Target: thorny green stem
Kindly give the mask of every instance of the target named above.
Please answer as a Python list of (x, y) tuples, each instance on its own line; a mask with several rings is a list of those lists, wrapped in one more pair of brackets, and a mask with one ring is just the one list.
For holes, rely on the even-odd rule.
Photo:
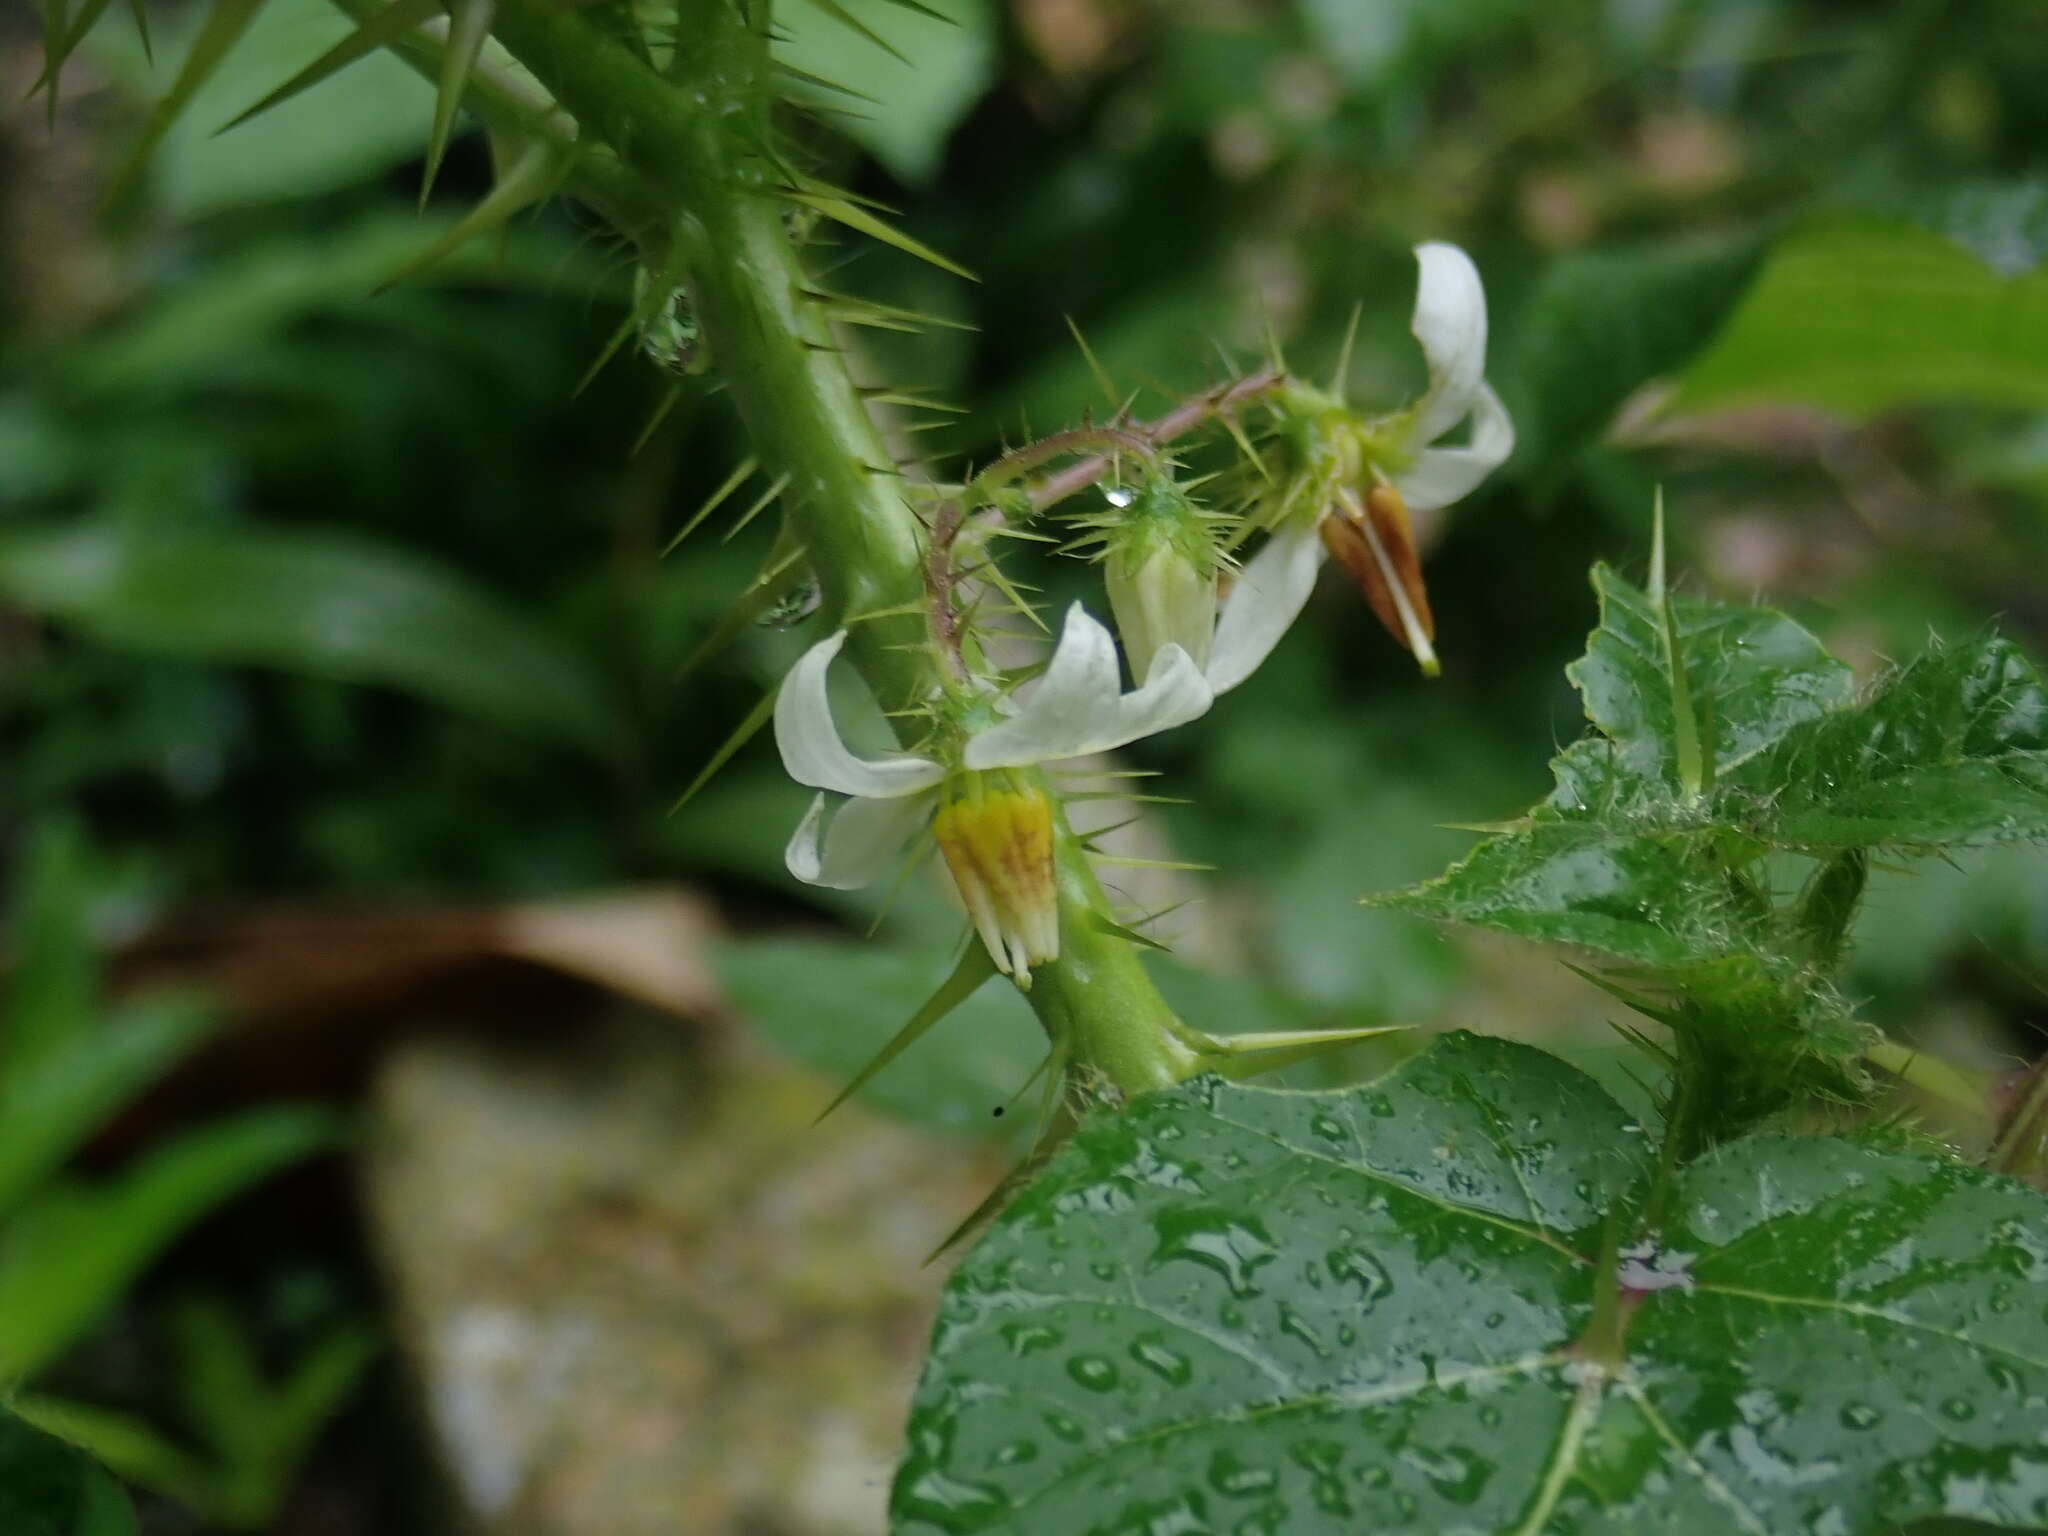
[[(825, 315), (802, 298), (810, 283), (781, 215), (790, 178), (771, 149), (765, 3), (745, 14), (730, 0), (684, 0), (671, 82), (579, 13), (552, 0), (498, 0), (496, 35), (588, 133), (601, 138), (659, 202), (681, 213), (672, 221), (687, 258), (701, 324), (760, 459), (787, 479), (786, 513), (805, 544), (832, 610), (849, 625), (852, 658), (886, 708), (894, 711), (923, 702), (935, 683), (935, 654), (926, 623), (927, 577), (922, 531)], [(1077, 1063), (1125, 1095), (1168, 1086), (1200, 1070), (1195, 1047), (1144, 971), (1133, 945), (1109, 928), (1110, 905), (1063, 814), (1055, 822), (1062, 954), (1036, 971), (1027, 997), (1053, 1041), (1064, 1042)]]
[(1086, 427), (1057, 433), (1004, 454), (938, 507), (930, 530), (927, 581), (934, 634), (940, 642), (943, 663), (956, 675), (964, 676), (954, 592), (961, 578), (951, 551), (971, 509), (999, 523), (1003, 514), (990, 505), (998, 492), (1055, 458), (1082, 453), (1089, 455), (1025, 491), (1024, 499), (1033, 512), (1043, 511), (1114, 472), (1121, 455), (1129, 453), (1153, 463), (1169, 443), (1211, 420), (1226, 416), (1289, 382), (1284, 371), (1268, 367), (1194, 397), (1151, 422), (1122, 422), (1104, 427)]
[[(1268, 366), (1185, 402), (1150, 423), (1121, 424), (1121, 429), (1157, 449), (1211, 420), (1223, 417), (1288, 384), (1287, 374), (1278, 368)], [(1029, 491), (1033, 510), (1041, 511), (1094, 484), (1113, 469), (1114, 455), (1098, 453), (1048, 477)]]
[(1080, 428), (1063, 431), (1007, 452), (974, 477), (967, 487), (964, 499), (971, 505), (982, 505), (995, 492), (1054, 459), (1099, 450), (1087, 462), (1101, 465), (1105, 473), (1119, 454), (1129, 453), (1148, 461), (1156, 459), (1160, 447), (1141, 430), (1115, 427)]
[[(544, 138), (575, 155), (563, 190), (589, 207), (636, 244), (647, 244), (665, 224), (659, 204), (608, 148), (578, 143), (551, 102), (489, 60), (488, 51), (471, 69), (463, 100), (493, 130)], [(390, 50), (431, 83), (439, 80), (446, 43), (446, 25), (438, 29), (421, 28), (390, 43)], [(337, 9), (358, 22), (369, 21), (383, 9), (384, 0), (331, 0)]]

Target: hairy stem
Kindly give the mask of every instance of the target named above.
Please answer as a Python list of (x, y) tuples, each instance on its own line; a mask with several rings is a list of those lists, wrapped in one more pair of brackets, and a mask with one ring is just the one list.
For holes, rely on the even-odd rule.
[[(682, 0), (686, 17), (668, 79), (557, 0), (499, 0), (496, 35), (564, 107), (677, 213), (672, 225), (686, 255), (701, 324), (762, 463), (787, 479), (786, 513), (815, 566), (828, 604), (850, 629), (849, 654), (886, 708), (896, 710), (922, 702), (936, 682), (939, 656), (929, 633), (924, 533), (855, 385), (828, 318), (804, 297), (811, 286), (782, 215), (789, 178), (770, 138), (766, 4), (756, 3), (750, 20), (731, 0)], [(1079, 1063), (1125, 1094), (1167, 1086), (1197, 1071), (1195, 1048), (1143, 970), (1133, 946), (1109, 927), (1109, 904), (1063, 815), (1055, 830), (1062, 954), (1036, 971), (1028, 997), (1049, 1035)]]

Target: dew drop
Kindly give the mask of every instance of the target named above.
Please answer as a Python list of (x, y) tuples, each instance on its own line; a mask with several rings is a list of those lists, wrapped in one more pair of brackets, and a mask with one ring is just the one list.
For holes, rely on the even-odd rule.
[(1128, 1351), (1132, 1359), (1172, 1385), (1186, 1385), (1193, 1377), (1192, 1364), (1186, 1356), (1166, 1345), (1158, 1334), (1142, 1335), (1132, 1343)]
[(1008, 1345), (1014, 1358), (1021, 1358), (1044, 1349), (1055, 1347), (1064, 1340), (1064, 1335), (1057, 1329), (1040, 1322), (1014, 1321), (1001, 1326), (1000, 1335)]
[(1044, 1414), (1044, 1421), (1048, 1429), (1058, 1438), (1069, 1443), (1078, 1444), (1084, 1439), (1085, 1432), (1080, 1422), (1072, 1417), (1061, 1412), (1055, 1411)]
[(1355, 1284), (1359, 1291), (1362, 1308), (1368, 1312), (1393, 1289), (1392, 1280), (1382, 1262), (1363, 1245), (1331, 1250), (1326, 1256), (1326, 1265), (1331, 1275), (1337, 1279)]
[(1163, 1210), (1153, 1220), (1156, 1244), (1149, 1263), (1154, 1267), (1173, 1261), (1192, 1261), (1221, 1275), (1235, 1298), (1251, 1298), (1261, 1293), (1254, 1279), (1257, 1270), (1277, 1259), (1277, 1248), (1258, 1219), (1207, 1207), (1182, 1207)]
[(1066, 1365), (1067, 1373), (1077, 1384), (1090, 1391), (1104, 1393), (1114, 1390), (1120, 1383), (1120, 1374), (1112, 1361), (1098, 1355), (1078, 1355), (1070, 1358)]
[(1215, 1491), (1231, 1497), (1251, 1497), (1271, 1491), (1279, 1482), (1276, 1473), (1269, 1468), (1252, 1466), (1240, 1460), (1232, 1450), (1224, 1447), (1213, 1454), (1208, 1464), (1207, 1477), (1210, 1485)]

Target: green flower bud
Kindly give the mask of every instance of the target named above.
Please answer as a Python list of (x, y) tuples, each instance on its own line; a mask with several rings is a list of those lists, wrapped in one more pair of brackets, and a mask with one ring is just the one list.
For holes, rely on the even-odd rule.
[(1105, 583), (1108, 599), (1134, 679), (1145, 680), (1160, 650), (1177, 644), (1200, 670), (1207, 665), (1216, 622), (1218, 559), (1208, 520), (1177, 485), (1163, 477), (1140, 487), (1119, 487), (1110, 492), (1113, 506), (1121, 502), (1120, 514), (1106, 532)]

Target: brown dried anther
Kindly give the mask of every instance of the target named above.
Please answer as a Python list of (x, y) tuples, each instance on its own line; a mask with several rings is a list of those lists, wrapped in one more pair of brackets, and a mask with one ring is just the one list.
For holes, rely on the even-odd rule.
[(1362, 502), (1348, 491), (1340, 493), (1337, 504), (1320, 523), (1324, 547), (1362, 592), (1383, 626), (1415, 657), (1426, 675), (1435, 676), (1440, 668), (1433, 648), (1434, 625), (1407, 510), (1399, 494), (1388, 484), (1376, 484), (1367, 491)]

